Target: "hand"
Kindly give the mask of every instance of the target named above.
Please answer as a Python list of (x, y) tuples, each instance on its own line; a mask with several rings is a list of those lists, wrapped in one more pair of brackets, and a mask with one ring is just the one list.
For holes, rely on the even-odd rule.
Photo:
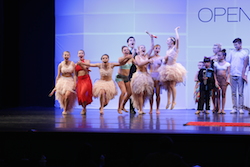
[(175, 28), (175, 32), (176, 31), (181, 27), (179, 26)]
[(247, 75), (243, 75), (242, 77), (245, 82), (247, 83)]

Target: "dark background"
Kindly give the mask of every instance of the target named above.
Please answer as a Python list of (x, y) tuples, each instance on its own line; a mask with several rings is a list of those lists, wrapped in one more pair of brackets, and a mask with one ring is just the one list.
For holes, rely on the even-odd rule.
[(48, 97), (49, 92), (51, 91), (54, 85), (54, 61), (55, 31), (54, 0), (22, 0), (16, 1), (4, 0), (0, 0), (0, 89), (1, 87), (0, 96), (0, 109), (6, 108), (35, 106), (50, 107), (54, 106), (54, 97)]

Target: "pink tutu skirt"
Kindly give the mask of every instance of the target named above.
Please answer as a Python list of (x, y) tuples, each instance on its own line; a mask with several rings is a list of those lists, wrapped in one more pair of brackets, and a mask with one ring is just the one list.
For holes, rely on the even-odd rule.
[(75, 104), (77, 98), (76, 93), (73, 89), (74, 89), (74, 81), (72, 77), (65, 77), (61, 76), (58, 80), (56, 84), (56, 91), (55, 96), (56, 100), (58, 100), (60, 104), (60, 108), (65, 108), (64, 104), (63, 103), (65, 93), (68, 91), (72, 92), (70, 96), (69, 97), (69, 103), (66, 110), (71, 112)]
[(160, 81), (163, 82), (169, 81), (173, 81), (177, 83), (183, 82), (187, 72), (185, 68), (180, 63), (176, 63), (172, 65), (163, 65), (158, 69), (160, 76)]
[[(150, 98), (153, 93), (154, 89), (154, 82), (151, 76), (146, 72), (140, 72), (138, 71), (134, 73), (130, 84), (131, 84), (132, 96), (131, 96), (133, 103), (134, 108), (135, 108), (139, 109), (139, 105), (137, 95), (143, 93), (144, 95), (144, 104), (145, 103), (146, 100)], [(143, 107), (144, 105), (143, 103)]]
[(100, 96), (100, 92), (101, 90), (105, 90), (106, 96), (106, 97), (108, 101), (114, 98), (117, 94), (117, 88), (114, 81), (112, 80), (108, 81), (102, 80), (98, 80), (94, 83), (93, 88), (93, 95), (96, 99), (97, 98)]

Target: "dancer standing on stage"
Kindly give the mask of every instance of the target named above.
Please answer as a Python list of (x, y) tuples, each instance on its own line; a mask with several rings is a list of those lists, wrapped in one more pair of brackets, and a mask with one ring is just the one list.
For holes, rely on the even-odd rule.
[(74, 106), (76, 99), (76, 94), (75, 89), (76, 85), (75, 66), (74, 62), (73, 62), (69, 60), (70, 56), (70, 52), (68, 51), (64, 51), (63, 54), (64, 61), (61, 62), (58, 66), (58, 74), (57, 74), (55, 87), (49, 95), (50, 96), (52, 96), (55, 91), (57, 93), (55, 94), (56, 100), (58, 100), (60, 104), (60, 106), (63, 110), (62, 114), (69, 114), (72, 110)]
[[(239, 38), (237, 38), (233, 40), (233, 42), (235, 49), (230, 52), (226, 59), (231, 65), (230, 70), (230, 83), (231, 87), (232, 99), (233, 108), (231, 112), (229, 113), (233, 114), (238, 112), (237, 111), (238, 109), (240, 114), (244, 114), (243, 107), (244, 96), (243, 92), (244, 86), (244, 81), (246, 78), (245, 73), (246, 67), (244, 67), (245, 61), (247, 61), (247, 53), (246, 51), (242, 49), (242, 40)], [(237, 99), (237, 95), (238, 93), (238, 97)]]
[[(215, 54), (210, 57), (211, 63), (211, 68), (214, 69), (214, 63), (217, 62), (218, 62), (218, 54), (221, 50), (221, 44), (216, 43), (215, 45), (214, 43), (213, 49), (213, 53)], [(213, 90), (212, 88), (211, 95), (212, 100), (213, 108), (212, 112), (214, 113), (219, 111), (218, 105), (220, 104), (218, 104), (214, 103), (219, 101), (217, 97), (218, 97), (218, 93), (220, 90), (215, 87)]]
[[(135, 38), (132, 36), (128, 38), (127, 41), (127, 42), (130, 52), (131, 55), (132, 53), (134, 60), (136, 55), (137, 55), (135, 47)], [(136, 71), (136, 69), (137, 69), (135, 64), (133, 63), (130, 69), (129, 76), (129, 80), (130, 82), (133, 75)], [(133, 107), (133, 103), (131, 96), (128, 97), (128, 93), (126, 98), (130, 98), (129, 102), (130, 102), (130, 114), (135, 114), (136, 112), (135, 113), (135, 108)]]
[[(76, 89), (78, 100), (78, 104), (82, 106), (83, 110), (82, 108), (81, 114), (84, 115), (86, 114), (86, 107), (87, 105), (92, 103), (92, 83), (91, 79), (89, 75), (89, 66), (83, 66), (85, 65), (80, 66), (76, 64), (75, 68), (77, 79), (77, 84)], [(84, 50), (79, 50), (78, 53), (79, 60), (85, 63), (89, 64), (91, 62), (88, 60), (84, 59), (85, 55), (85, 54)]]
[(121, 94), (119, 98), (118, 109), (118, 113), (121, 114), (122, 114), (122, 110), (125, 112), (129, 112), (125, 109), (125, 105), (132, 93), (131, 94), (131, 89), (129, 77), (130, 69), (132, 65), (132, 55), (131, 55), (128, 47), (126, 46), (122, 46), (122, 50), (123, 56), (118, 59), (119, 63), (122, 64), (119, 69), (115, 80), (117, 83), (121, 91)]
[[(226, 59), (226, 51), (224, 48), (223, 50), (218, 52), (218, 62), (214, 62), (214, 66), (215, 80), (217, 83), (216, 83), (219, 87), (216, 89), (218, 90), (217, 93), (215, 100), (216, 100), (215, 103), (218, 109), (218, 114), (226, 114), (226, 112), (224, 111), (226, 99), (226, 89), (230, 82), (229, 79), (230, 63), (226, 62), (225, 57)], [(221, 107), (220, 105), (221, 103)]]
[(150, 98), (152, 96), (154, 87), (154, 82), (147, 70), (147, 66), (148, 64), (154, 62), (150, 59), (149, 58), (149, 54), (150, 56), (152, 52), (154, 47), (153, 37), (154, 36), (148, 33), (150, 35), (151, 39), (151, 46), (150, 50), (146, 53), (146, 49), (144, 45), (140, 45), (138, 48), (139, 53), (140, 54), (135, 57), (135, 63), (137, 67), (137, 71), (133, 74), (131, 81), (132, 99), (134, 108), (136, 108), (140, 111), (137, 112), (140, 114), (145, 114), (145, 112), (143, 112), (143, 107), (145, 103), (146, 99)]
[(198, 78), (200, 82), (200, 97), (198, 101), (198, 105), (197, 110), (195, 113), (196, 114), (198, 114), (204, 110), (204, 103), (206, 104), (205, 113), (205, 114), (209, 114), (210, 106), (210, 97), (211, 91), (215, 86), (214, 70), (211, 67), (211, 62), (209, 57), (205, 57), (204, 60), (204, 68), (200, 69), (200, 70), (198, 74)]
[[(158, 69), (160, 76), (160, 80), (163, 84), (164, 88), (168, 91), (168, 101), (166, 107), (167, 110), (171, 104), (171, 110), (175, 107), (176, 103), (175, 98), (176, 100), (176, 84), (179, 83), (183, 82), (184, 78), (185, 77), (187, 72), (185, 68), (179, 63), (176, 62), (177, 60), (178, 55), (179, 51), (179, 36), (178, 29), (181, 27), (177, 27), (175, 28), (176, 38), (172, 37), (169, 37), (167, 40), (168, 49), (166, 52), (166, 56), (164, 57), (165, 63)], [(172, 101), (170, 104), (170, 99), (172, 95)]]
[(198, 78), (198, 76), (200, 69), (204, 67), (204, 65), (203, 61), (199, 61), (197, 67), (198, 65), (198, 70), (196, 74), (195, 73), (194, 81), (196, 82), (194, 90), (194, 97), (195, 103), (198, 103), (198, 101), (200, 97), (200, 89), (199, 91), (200, 87), (200, 82)]
[(149, 71), (151, 76), (154, 81), (154, 87), (155, 89), (150, 99), (150, 112), (148, 113), (152, 114), (153, 109), (154, 93), (155, 91), (156, 97), (156, 113), (159, 114), (160, 114), (159, 106), (160, 104), (160, 87), (159, 74), (158, 70), (162, 63), (162, 58), (159, 54), (161, 49), (161, 46), (158, 44), (154, 46), (154, 55), (149, 58), (153, 60), (153, 63), (150, 63), (149, 66)]
[(80, 60), (77, 64), (81, 66), (85, 65), (86, 66), (94, 67), (98, 67), (100, 72), (100, 76), (101, 78), (94, 83), (93, 88), (93, 96), (96, 98), (100, 97), (100, 113), (101, 115), (105, 113), (103, 111), (105, 106), (108, 105), (109, 101), (115, 97), (116, 94), (117, 96), (117, 89), (115, 83), (112, 79), (113, 69), (116, 66), (120, 66), (120, 64), (118, 63), (109, 63), (109, 55), (105, 54), (101, 56), (102, 63), (90, 64), (84, 63), (81, 61)]

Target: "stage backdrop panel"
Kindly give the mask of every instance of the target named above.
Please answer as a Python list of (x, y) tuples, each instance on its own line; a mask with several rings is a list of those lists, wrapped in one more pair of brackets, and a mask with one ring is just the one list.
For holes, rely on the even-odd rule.
[[(122, 56), (121, 49), (122, 45), (127, 45), (126, 41), (129, 36), (134, 36), (136, 40), (136, 45), (145, 44), (147, 51), (150, 46), (150, 39), (145, 32), (145, 29), (159, 37), (153, 41), (161, 46), (161, 50), (160, 55), (164, 57), (167, 49), (166, 41), (168, 37), (175, 36), (174, 29), (179, 25), (180, 41), (180, 52), (177, 62), (181, 63), (188, 71), (186, 80), (183, 84), (177, 85), (177, 89), (176, 108), (181, 109), (197, 108), (193, 98), (194, 84), (194, 76), (197, 70), (197, 63), (205, 56), (210, 56), (213, 54), (212, 49), (214, 43), (219, 43), (228, 51), (233, 48), (232, 40), (238, 37), (242, 38), (244, 48), (250, 48), (249, 28), (250, 26), (250, 4), (248, 0), (225, 0), (221, 1), (211, 0), (200, 1), (192, 0), (178, 0), (174, 1), (170, 0), (123, 0), (119, 1), (113, 0), (55, 0), (55, 7), (56, 29), (55, 62), (56, 76), (57, 74), (57, 66), (62, 60), (62, 52), (66, 50), (71, 52), (71, 58), (74, 62), (78, 62), (77, 51), (84, 48), (86, 54), (85, 58), (91, 60), (92, 63), (100, 62), (100, 56), (106, 53), (110, 56), (110, 62), (117, 62), (119, 57)], [(118, 100), (120, 93), (118, 88), (118, 96), (110, 102), (106, 109), (116, 109), (118, 105)], [(162, 89), (161, 96), (161, 103), (160, 108), (164, 109), (167, 102), (167, 92)], [(92, 72), (90, 74), (93, 84), (99, 77), (99, 72), (97, 68), (91, 68)], [(228, 86), (226, 108), (231, 109), (231, 90)], [(88, 106), (88, 108), (99, 108), (99, 99), (93, 99), (93, 103)], [(115, 67), (113, 75), (114, 79), (119, 67)], [(149, 102), (147, 102), (145, 108), (149, 109)], [(54, 106), (59, 106), (57, 101)], [(76, 107), (81, 107), (76, 104)]]

